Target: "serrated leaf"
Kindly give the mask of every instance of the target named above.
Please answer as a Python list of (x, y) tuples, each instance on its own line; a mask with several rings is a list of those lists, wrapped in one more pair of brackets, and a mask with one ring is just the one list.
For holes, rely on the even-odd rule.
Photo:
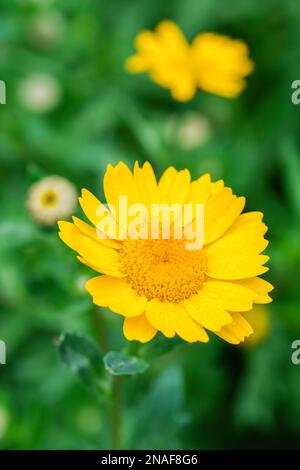
[(135, 356), (130, 356), (118, 351), (109, 351), (104, 357), (104, 361), (105, 367), (108, 372), (113, 375), (132, 375), (144, 373), (148, 367), (148, 363), (146, 361)]
[(146, 358), (150, 363), (154, 359), (158, 358), (175, 350), (184, 346), (185, 345), (184, 341), (180, 338), (176, 337), (167, 340), (166, 342), (165, 338), (161, 335), (157, 335), (157, 337), (149, 343), (144, 344), (139, 346), (139, 350), (142, 356)]
[(78, 376), (85, 384), (93, 387), (99, 385), (99, 380), (102, 370), (101, 364), (102, 364), (100, 351), (97, 345), (90, 339), (75, 333), (67, 332), (60, 337), (58, 344), (58, 350), (60, 359), (62, 363)]

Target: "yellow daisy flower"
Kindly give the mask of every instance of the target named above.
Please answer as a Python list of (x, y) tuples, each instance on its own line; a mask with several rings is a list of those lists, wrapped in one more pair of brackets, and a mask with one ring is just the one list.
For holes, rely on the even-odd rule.
[(135, 38), (136, 53), (126, 61), (126, 69), (132, 73), (148, 72), (153, 81), (163, 87), (170, 89), (173, 98), (179, 101), (187, 101), (193, 98), (198, 88), (214, 94), (229, 98), (233, 98), (239, 95), (246, 86), (244, 78), (253, 71), (253, 63), (248, 56), (248, 47), (243, 41), (230, 39), (229, 37), (211, 33), (198, 34), (191, 45), (190, 45), (181, 31), (173, 21), (164, 21), (159, 24), (154, 32), (146, 30), (139, 33)]
[[(261, 253), (269, 243), (263, 238), (268, 228), (262, 221), (263, 213), (257, 212), (242, 213), (245, 203), (245, 198), (235, 196), (230, 188), (224, 186), (223, 180), (212, 182), (209, 173), (192, 182), (188, 169), (178, 171), (173, 167), (169, 167), (157, 182), (152, 166), (147, 162), (141, 167), (136, 162), (133, 172), (121, 161), (115, 167), (108, 165), (104, 178), (104, 193), (109, 206), (104, 206), (89, 190), (83, 189), (79, 202), (91, 225), (73, 216), (73, 222), (59, 221), (60, 238), (79, 255), (77, 259), (101, 274), (87, 281), (86, 288), (96, 305), (107, 308), (124, 317), (124, 334), (127, 339), (148, 342), (159, 332), (169, 338), (177, 335), (187, 342), (209, 341), (207, 330), (212, 332), (232, 344), (238, 344), (253, 331), (241, 313), (252, 309), (254, 303), (267, 303), (271, 301), (268, 294), (273, 288), (268, 282), (258, 277), (269, 269), (263, 265), (270, 259)], [(196, 207), (201, 203), (204, 207), (204, 240), (202, 248), (191, 249), (186, 246), (186, 238), (164, 237), (160, 231), (157, 238), (133, 238), (129, 230), (122, 230), (130, 217), (122, 211), (120, 202), (125, 196), (130, 208), (139, 203), (148, 208), (156, 204)], [(171, 221), (173, 226), (181, 224), (175, 214)], [(111, 222), (116, 222), (119, 229), (117, 236)], [(194, 223), (195, 211), (189, 219)], [(155, 222), (153, 215), (151, 224)]]

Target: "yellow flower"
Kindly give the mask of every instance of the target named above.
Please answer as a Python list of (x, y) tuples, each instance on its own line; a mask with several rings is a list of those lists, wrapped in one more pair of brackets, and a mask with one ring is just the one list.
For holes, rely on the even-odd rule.
[[(212, 182), (208, 173), (193, 182), (188, 170), (177, 171), (174, 167), (169, 167), (157, 181), (151, 165), (147, 162), (141, 167), (136, 162), (133, 172), (122, 161), (115, 166), (108, 165), (104, 178), (104, 193), (109, 206), (104, 206), (89, 190), (83, 189), (80, 204), (91, 225), (75, 217), (72, 222), (59, 221), (60, 237), (70, 247), (77, 252), (79, 260), (101, 274), (89, 280), (85, 286), (97, 306), (106, 307), (124, 317), (124, 334), (127, 339), (148, 342), (159, 332), (169, 338), (176, 335), (189, 342), (208, 342), (207, 329), (232, 344), (238, 344), (253, 331), (251, 327), (241, 313), (252, 309), (254, 303), (267, 303), (271, 301), (268, 294), (273, 288), (268, 282), (258, 277), (269, 269), (263, 265), (270, 259), (261, 253), (269, 243), (263, 238), (268, 228), (262, 221), (262, 212), (242, 213), (246, 199), (232, 195), (232, 190), (224, 185), (223, 181)], [(196, 208), (200, 204), (204, 204), (204, 242), (202, 248), (188, 249), (185, 238), (164, 237), (160, 231), (158, 238), (134, 238), (129, 230), (120, 230), (129, 222), (129, 210), (125, 215), (120, 208), (120, 200), (126, 196), (130, 208), (139, 203), (148, 208), (156, 204), (174, 205)], [(121, 234), (116, 236), (111, 222), (116, 220)], [(174, 227), (180, 223), (174, 214), (171, 222)], [(189, 220), (195, 222), (194, 210)], [(108, 223), (102, 225), (104, 218)], [(154, 215), (150, 224), (155, 222)]]
[(252, 347), (264, 341), (264, 339), (268, 336), (270, 329), (270, 315), (269, 310), (265, 307), (260, 305), (256, 305), (253, 310), (244, 314), (245, 317), (252, 327), (253, 329), (253, 334), (248, 338), (246, 340), (244, 344), (245, 347)]
[(33, 184), (29, 189), (26, 206), (33, 218), (43, 225), (51, 225), (56, 223), (60, 218), (69, 216), (74, 211), (77, 201), (77, 194), (74, 186), (65, 178), (54, 175), (52, 176), (48, 176)]
[(193, 98), (198, 88), (211, 93), (229, 98), (233, 98), (239, 95), (246, 85), (244, 78), (253, 71), (253, 63), (248, 56), (248, 46), (240, 40), (233, 40), (228, 37), (212, 33), (205, 33), (197, 35), (192, 44), (190, 45), (181, 31), (176, 24), (170, 21), (163, 21), (157, 27), (155, 32), (147, 31), (140, 32), (135, 39), (136, 53), (126, 61), (126, 67), (129, 72), (134, 73), (148, 72), (152, 80), (161, 86), (170, 89), (173, 98), (179, 101), (187, 101)]

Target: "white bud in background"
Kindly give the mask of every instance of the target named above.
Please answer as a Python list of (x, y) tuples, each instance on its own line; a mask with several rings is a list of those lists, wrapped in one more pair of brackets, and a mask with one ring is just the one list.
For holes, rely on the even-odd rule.
[(65, 21), (63, 15), (59, 11), (51, 10), (52, 11), (47, 11), (36, 14), (30, 22), (28, 28), (28, 36), (31, 42), (35, 45), (39, 47), (50, 47), (58, 42), (62, 39), (64, 33), (65, 27)]
[(53, 225), (60, 219), (70, 216), (73, 212), (77, 203), (77, 193), (75, 188), (71, 182), (64, 177), (56, 176), (48, 176), (33, 184), (29, 189), (26, 206), (34, 219), (44, 225)]
[(61, 101), (62, 95), (62, 91), (60, 83), (53, 76), (45, 74), (34, 74), (22, 80), (19, 85), (18, 94), (20, 102), (30, 111), (38, 113), (46, 113), (56, 108)]
[(175, 141), (178, 146), (184, 150), (193, 150), (206, 144), (212, 135), (212, 128), (208, 119), (202, 114), (194, 112), (188, 112), (180, 118), (171, 117), (167, 122), (165, 128), (165, 134), (168, 140)]

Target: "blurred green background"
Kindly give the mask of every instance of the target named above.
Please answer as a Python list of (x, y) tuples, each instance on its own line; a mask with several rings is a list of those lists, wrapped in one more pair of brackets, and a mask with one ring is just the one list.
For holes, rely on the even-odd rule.
[[(35, 222), (25, 209), (27, 193), (31, 184), (46, 175), (64, 175), (80, 190), (83, 186), (102, 197), (102, 179), (107, 163), (122, 160), (131, 165), (136, 161), (150, 160), (159, 175), (167, 165), (190, 169), (194, 178), (208, 171), (215, 178), (222, 178), (236, 193), (247, 197), (247, 210), (262, 210), (268, 227), (270, 270), (265, 277), (275, 285), (274, 302), (267, 307), (271, 326), (262, 341), (250, 348), (229, 346), (214, 336), (208, 344), (186, 345), (153, 360), (145, 374), (123, 379), (122, 396), (115, 398), (122, 409), (121, 444), (123, 448), (163, 449), (300, 448), (300, 367), (291, 363), (291, 341), (300, 337), (300, 293), (299, 289), (300, 229), (300, 108), (291, 103), (291, 82), (300, 78), (300, 3), (296, 0), (250, 0), (242, 2), (235, 0), (174, 0), (170, 2), (155, 0), (81, 0), (0, 0), (0, 77), (7, 85), (7, 105), (0, 105), (0, 188), (1, 208), (0, 231), (0, 337), (7, 344), (7, 365), (0, 365), (0, 449), (104, 449), (110, 446), (110, 415), (107, 392), (93, 394), (58, 358), (57, 339), (63, 331), (72, 331), (103, 342), (103, 327), (110, 350), (122, 348), (127, 344), (121, 337), (121, 318), (106, 311), (100, 315), (83, 289), (84, 280), (93, 273), (77, 262), (71, 251), (58, 239), (56, 226), (45, 228)], [(199, 92), (193, 101), (183, 104), (172, 101), (169, 94), (142, 75), (130, 76), (124, 71), (123, 62), (133, 51), (133, 38), (140, 29), (153, 28), (160, 20), (169, 18), (176, 21), (190, 40), (200, 31), (214, 31), (246, 40), (256, 67), (245, 92), (234, 101)], [(38, 74), (51, 80), (45, 107), (41, 109), (34, 96), (24, 95), (24, 80), (31, 80)]]

